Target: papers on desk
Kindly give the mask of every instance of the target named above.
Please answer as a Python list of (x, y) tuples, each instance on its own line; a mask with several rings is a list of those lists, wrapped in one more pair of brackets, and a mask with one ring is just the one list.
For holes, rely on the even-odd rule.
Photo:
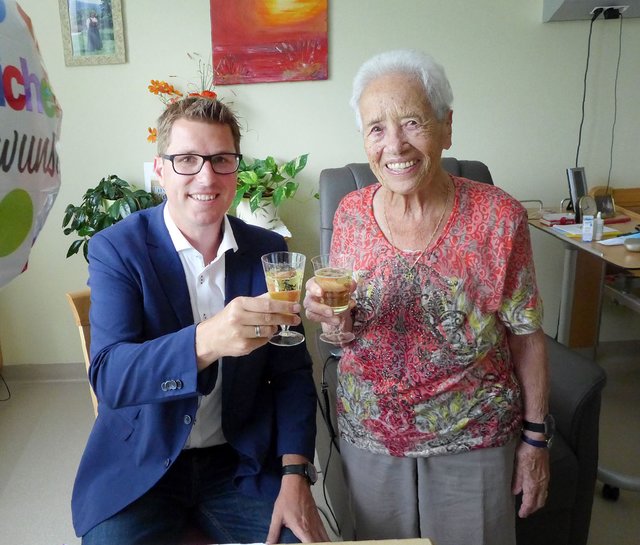
[[(551, 228), (555, 231), (560, 232), (569, 237), (574, 238), (582, 238), (582, 224), (572, 224), (570, 225), (553, 225)], [(620, 235), (620, 231), (616, 229), (609, 227), (605, 225), (603, 228), (603, 237), (614, 237)]]
[(640, 238), (640, 232), (619, 236), (605, 240), (598, 241), (598, 243), (607, 246), (623, 245), (625, 238)]

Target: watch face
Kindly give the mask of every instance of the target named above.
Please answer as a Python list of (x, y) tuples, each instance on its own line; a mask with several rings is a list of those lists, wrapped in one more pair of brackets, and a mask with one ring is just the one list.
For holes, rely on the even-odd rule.
[(318, 478), (317, 470), (313, 464), (309, 463), (308, 465), (307, 463), (307, 476), (311, 484), (315, 484)]
[(544, 420), (545, 430), (544, 435), (549, 442), (553, 437), (555, 433), (555, 419), (551, 414), (547, 414)]

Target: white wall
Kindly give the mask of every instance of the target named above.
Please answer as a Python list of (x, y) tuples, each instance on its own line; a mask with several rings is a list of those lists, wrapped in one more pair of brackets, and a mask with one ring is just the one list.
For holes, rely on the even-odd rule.
[[(467, 0), (340, 0), (329, 3), (329, 81), (219, 87), (220, 94), (232, 102), (249, 127), (243, 141), (243, 152), (255, 156), (274, 155), (283, 160), (309, 151), (311, 161), (302, 176), (304, 186), (296, 202), (283, 204), (282, 215), (294, 235), (291, 247), (313, 256), (318, 250), (318, 204), (311, 197), (320, 169), (366, 159), (348, 105), (351, 80), (359, 64), (375, 52), (396, 47), (415, 47), (429, 52), (445, 65), (454, 91), (454, 144), (448, 155), (484, 161), (490, 167), (496, 183), (520, 199), (537, 198), (554, 205), (567, 193), (565, 168), (574, 165), (579, 122), (588, 28), (588, 22), (542, 23), (542, 1)], [(133, 183), (142, 184), (142, 163), (151, 159), (155, 150), (146, 141), (146, 131), (161, 111), (161, 103), (145, 90), (149, 80), (177, 75), (180, 86), (197, 79), (196, 65), (187, 59), (187, 51), (210, 56), (209, 1), (123, 0), (128, 63), (119, 65), (76, 67), (64, 66), (57, 1), (21, 0), (21, 4), (32, 19), (53, 88), (63, 109), (61, 149), (62, 190), (33, 251), (28, 271), (0, 292), (0, 340), (6, 364), (79, 362), (82, 358), (77, 335), (64, 293), (85, 286), (87, 266), (81, 257), (64, 259), (72, 237), (64, 237), (61, 227), (63, 209), (106, 174), (115, 173)], [(581, 159), (591, 186), (607, 182), (618, 22), (600, 20), (595, 23)], [(618, 91), (618, 118), (612, 182), (617, 186), (639, 186), (637, 158), (640, 137), (640, 109), (636, 103), (640, 80), (640, 19), (624, 21), (624, 41)], [(557, 246), (536, 243), (536, 259), (544, 279), (549, 328), (553, 328), (557, 284)]]

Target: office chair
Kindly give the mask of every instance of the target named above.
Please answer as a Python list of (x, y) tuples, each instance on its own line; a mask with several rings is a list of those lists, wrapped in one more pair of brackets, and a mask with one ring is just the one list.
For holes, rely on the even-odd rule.
[[(545, 507), (526, 519), (516, 518), (517, 545), (586, 545), (589, 528), (598, 461), (598, 432), (601, 392), (606, 380), (604, 371), (595, 363), (547, 337), (547, 344), (550, 367), (550, 412), (555, 416), (557, 429), (550, 453), (551, 479), (548, 499)], [(326, 487), (343, 531), (343, 539), (350, 539), (350, 523), (346, 514), (348, 510), (345, 487), (335, 449), (330, 448), (332, 430), (336, 430), (335, 391), (337, 384), (337, 367), (339, 359), (334, 347), (320, 341), (317, 346), (322, 362), (322, 394), (318, 399), (329, 399), (329, 407), (321, 407), (321, 416), (328, 426), (319, 426), (318, 453), (325, 475)], [(366, 163), (352, 163), (343, 167), (326, 169), (321, 172), (319, 181), (320, 209), (321, 253), (329, 253), (333, 225), (333, 217), (339, 203), (347, 193), (378, 182)], [(479, 161), (464, 161), (449, 157), (441, 159), (443, 168), (452, 174), (485, 183), (494, 184), (488, 167)], [(331, 462), (327, 470), (327, 462), (331, 457)]]

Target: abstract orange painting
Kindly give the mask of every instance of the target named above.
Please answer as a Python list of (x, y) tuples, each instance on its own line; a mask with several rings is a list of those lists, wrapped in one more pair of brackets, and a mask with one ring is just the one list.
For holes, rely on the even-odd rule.
[(216, 85), (245, 83), (319, 80), (328, 79), (327, 63), (328, 52), (327, 39), (327, 0), (210, 0), (213, 59)]

